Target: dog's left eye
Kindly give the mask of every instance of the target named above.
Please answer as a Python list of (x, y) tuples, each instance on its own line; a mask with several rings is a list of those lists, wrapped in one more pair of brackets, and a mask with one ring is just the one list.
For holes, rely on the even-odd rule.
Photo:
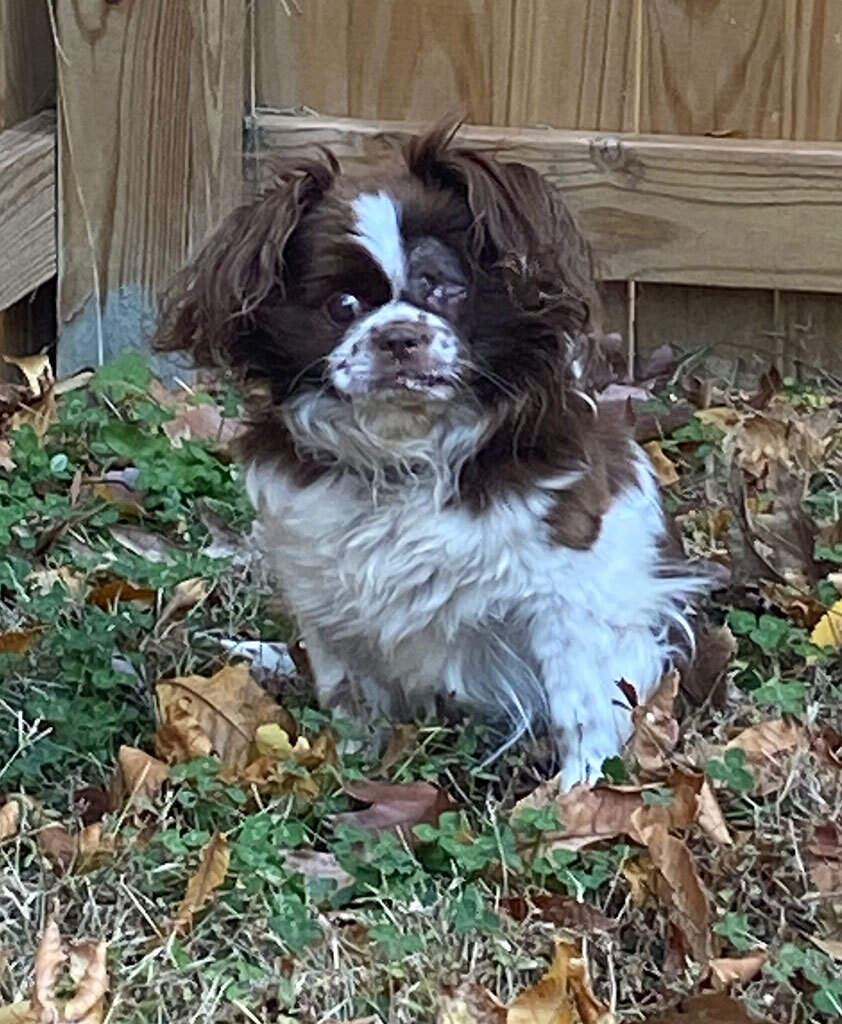
[(351, 293), (338, 293), (330, 297), (326, 305), (327, 313), (336, 324), (343, 325), (349, 324), (361, 314), (363, 308), (361, 301)]

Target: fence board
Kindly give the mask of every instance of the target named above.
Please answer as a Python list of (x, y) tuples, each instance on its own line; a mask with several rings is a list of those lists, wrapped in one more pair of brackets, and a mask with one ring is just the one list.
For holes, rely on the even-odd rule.
[(55, 214), (55, 118), (52, 113), (45, 113), (0, 133), (0, 310), (4, 310), (21, 299), (55, 274), (56, 265)]
[(645, 0), (641, 131), (654, 133), (695, 134), (730, 132), (757, 138), (780, 138), (784, 103), (784, 33), (787, 0)]
[(630, 0), (528, 0), (515, 4), (514, 12), (509, 106), (506, 123), (519, 126), (548, 125), (556, 127), (630, 131), (634, 129), (636, 55), (634, 3)]
[(505, 124), (507, 112), (512, 0), (424, 0), (342, 0), (309, 0), (298, 5), (297, 13), (287, 14), (279, 0), (256, 0), (255, 79), (258, 104), (279, 108), (308, 107), (328, 115), (421, 120), (434, 120), (449, 110), (480, 123)]
[(842, 5), (836, 0), (790, 0), (789, 23), (786, 30), (786, 73), (789, 108), (785, 117), (784, 134), (786, 138), (835, 141), (842, 140)]
[(59, 190), (60, 246), (59, 300), (61, 327), (58, 368), (64, 373), (141, 344), (155, 322), (156, 297), (191, 249), (234, 203), (241, 192), (242, 89), (245, 18), (242, 0), (145, 0), (141, 3), (108, 3), (103, 0), (58, 0), (57, 11), (60, 40), (67, 60), (60, 63), (61, 115)]
[[(842, 233), (842, 146), (656, 137), (617, 137), (608, 145), (589, 133), (548, 130), (502, 130), (468, 127), (461, 136), (463, 141), (531, 165), (561, 185), (569, 204), (596, 248), (604, 278), (705, 285), (842, 291), (842, 252), (837, 242)], [(258, 119), (260, 153), (282, 152), (288, 155), (313, 151), (317, 144), (329, 145), (351, 167), (362, 169), (389, 153), (411, 128), (403, 123), (326, 120), (264, 114)]]

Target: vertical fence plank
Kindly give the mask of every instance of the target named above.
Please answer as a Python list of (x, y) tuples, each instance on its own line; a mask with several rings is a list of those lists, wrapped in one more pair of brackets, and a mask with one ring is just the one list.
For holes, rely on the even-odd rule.
[(59, 63), (60, 127), (59, 204), (59, 370), (66, 373), (143, 345), (154, 326), (157, 296), (187, 255), (236, 200), (243, 184), (241, 171), (245, 2), (240, 0), (56, 0), (59, 37), (66, 60)]
[[(0, 132), (55, 104), (55, 61), (46, 0), (0, 0)], [(0, 354), (21, 354), (50, 343), (55, 336), (52, 290), (45, 286), (34, 300), (25, 299), (0, 313)], [(9, 368), (0, 359), (0, 381), (9, 375)]]

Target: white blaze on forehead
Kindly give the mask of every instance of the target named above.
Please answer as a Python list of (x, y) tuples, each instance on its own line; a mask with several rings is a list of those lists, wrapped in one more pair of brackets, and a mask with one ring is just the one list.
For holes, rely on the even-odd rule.
[(396, 199), (384, 192), (360, 194), (352, 203), (356, 219), (355, 236), (359, 242), (371, 255), (380, 266), (393, 285), (395, 292), (400, 292), (406, 283), (406, 260), (399, 222), (400, 209)]

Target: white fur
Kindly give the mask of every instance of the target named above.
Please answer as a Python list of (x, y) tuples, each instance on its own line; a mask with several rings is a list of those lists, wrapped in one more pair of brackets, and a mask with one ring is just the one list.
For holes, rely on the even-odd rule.
[[(377, 354), (372, 344), (373, 336), (378, 329), (399, 323), (422, 324), (432, 336), (425, 355), (433, 372), (455, 377), (458, 359), (459, 340), (453, 329), (443, 318), (403, 301), (392, 301), (378, 308), (355, 323), (329, 356), (328, 368), (332, 383), (341, 392), (347, 394), (363, 394), (377, 384)], [(423, 391), (435, 397), (448, 397), (453, 390), (446, 385), (424, 386)], [(414, 387), (410, 378), (405, 385), (410, 391)]]
[(355, 461), (377, 463), (377, 451), (396, 453), (392, 462), (410, 472), (382, 475), (377, 487), (366, 472), (337, 468), (303, 489), (275, 469), (253, 464), (247, 472), (247, 489), (258, 511), (258, 537), (299, 620), (313, 663), (320, 697), (328, 703), (346, 686), (374, 712), (395, 713), (429, 706), (435, 694), (446, 690), (457, 699), (511, 717), (514, 737), (546, 717), (560, 740), (565, 785), (597, 776), (604, 758), (618, 753), (630, 733), (632, 720), (616, 681), (624, 677), (644, 700), (657, 684), (673, 653), (666, 633), (673, 622), (687, 626), (685, 604), (700, 582), (661, 565), (657, 545), (665, 527), (656, 486), (645, 454), (637, 452), (637, 484), (620, 495), (604, 518), (601, 535), (589, 551), (554, 546), (544, 519), (558, 490), (573, 483), (577, 474), (549, 480), (523, 497), (511, 493), (479, 515), (451, 503), (460, 464), (476, 444), (476, 425), (448, 422), (447, 402), (420, 440), (417, 421), (405, 434), (385, 411), (362, 410), (349, 403), (335, 403), (334, 420), (321, 411), (299, 409), (289, 417), (301, 445), (339, 444), (346, 468)]
[(356, 218), (355, 238), (374, 258), (392, 283), (395, 294), (399, 294), (405, 285), (407, 272), (404, 246), (399, 224), (400, 208), (394, 198), (384, 192), (360, 194), (351, 204)]

